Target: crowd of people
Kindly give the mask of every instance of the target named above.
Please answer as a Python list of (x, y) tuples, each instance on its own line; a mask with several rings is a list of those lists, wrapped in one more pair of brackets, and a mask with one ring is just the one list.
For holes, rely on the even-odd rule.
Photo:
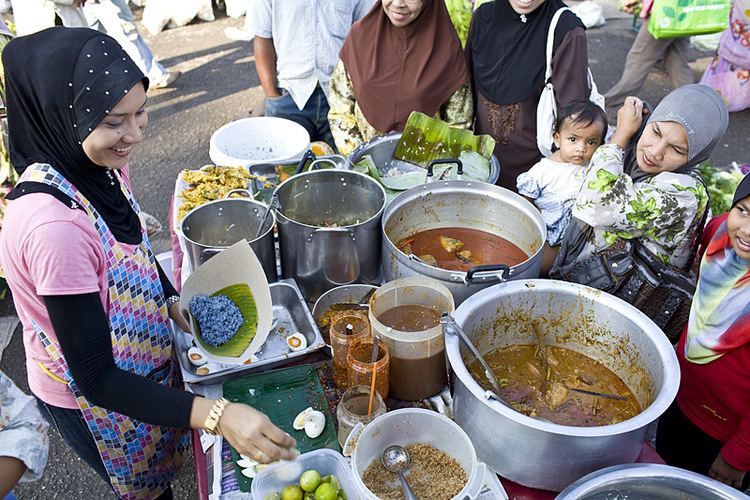
[[(346, 155), (374, 136), (402, 130), (410, 112), (417, 111), (494, 138), (501, 169), (499, 184), (533, 200), (548, 227), (543, 274), (607, 290), (643, 309), (676, 344), (682, 375), (678, 398), (659, 423), (656, 449), (668, 463), (693, 470), (744, 490), (750, 482), (750, 218), (750, 176), (739, 184), (730, 212), (709, 220), (707, 191), (696, 167), (711, 156), (727, 129), (729, 112), (744, 96), (736, 60), (749, 50), (746, 0), (735, 0), (732, 23), (702, 84), (675, 79), (676, 88), (652, 109), (621, 82), (608, 95), (617, 108), (614, 132), (607, 141), (608, 121), (604, 110), (592, 102), (585, 27), (571, 11), (562, 11), (554, 33), (551, 76), (558, 112), (552, 136), (553, 153), (545, 158), (537, 144), (537, 109), (545, 84), (547, 34), (553, 17), (566, 5), (560, 0), (500, 0), (484, 3), (474, 13), (466, 44), (463, 48), (442, 0), (338, 0), (288, 3), (281, 0), (252, 0), (248, 14), (257, 71), (265, 97), (265, 114), (290, 118), (305, 127), (313, 140), (324, 140)], [(11, 195), (0, 235), (0, 257), (22, 326), (31, 398), (20, 394), (5, 377), (0, 378), (0, 497), (20, 478), (37, 478), (44, 465), (46, 421), (122, 498), (171, 498), (171, 481), (185, 454), (189, 428), (220, 434), (238, 451), (261, 462), (295, 458), (295, 441), (250, 406), (198, 397), (181, 389), (168, 324), (171, 319), (190, 331), (177, 310), (179, 295), (155, 259), (129, 179), (129, 159), (147, 124), (146, 91), (165, 77), (153, 77), (140, 49), (135, 51), (108, 29), (53, 27), (11, 40), (3, 50), (11, 164), (21, 176)], [(679, 282), (699, 278), (678, 295), (665, 295), (657, 313), (647, 307), (654, 296), (632, 266), (610, 265), (638, 258)], [(680, 44), (672, 44), (649, 57), (683, 62)], [(645, 42), (639, 33), (631, 55)]]

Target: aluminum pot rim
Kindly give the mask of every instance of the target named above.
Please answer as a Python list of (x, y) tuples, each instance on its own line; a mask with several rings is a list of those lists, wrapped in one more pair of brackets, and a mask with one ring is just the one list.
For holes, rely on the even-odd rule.
[[(395, 212), (408, 204), (420, 198), (431, 194), (438, 195), (445, 193), (453, 194), (463, 191), (476, 191), (477, 187), (485, 191), (488, 196), (504, 194), (504, 190), (511, 194), (517, 194), (498, 186), (477, 181), (453, 180), (446, 180), (429, 183), (414, 187), (399, 194), (384, 210), (381, 222), (381, 232), (388, 251), (394, 254), (399, 262), (404, 263), (418, 273), (438, 280), (461, 284), (472, 285), (466, 282), (467, 271), (448, 270), (431, 266), (418, 260), (413, 259), (399, 249), (386, 233), (386, 224), (393, 217)], [(521, 269), (541, 256), (546, 240), (546, 226), (538, 210), (527, 200), (518, 195), (518, 199), (512, 201), (529, 210), (522, 211), (533, 220), (543, 242), (535, 253), (522, 262), (511, 267), (510, 275), (502, 277), (498, 274), (479, 274), (474, 279), (474, 284), (486, 285), (493, 282), (497, 284), (505, 282), (517, 269)], [(429, 188), (437, 188), (436, 192)]]
[(496, 294), (500, 293), (504, 295), (523, 291), (532, 288), (542, 291), (557, 291), (561, 288), (573, 289), (578, 294), (586, 294), (604, 301), (613, 310), (625, 310), (630, 318), (640, 324), (645, 323), (649, 328), (643, 330), (654, 345), (663, 363), (663, 378), (661, 387), (656, 389), (656, 396), (649, 406), (634, 417), (615, 424), (591, 427), (581, 427), (561, 425), (527, 416), (510, 408), (499, 402), (490, 400), (484, 396), (486, 392), (470, 374), (460, 354), (460, 345), (456, 336), (446, 336), (445, 345), (450, 367), (460, 381), (474, 397), (494, 411), (511, 420), (537, 430), (554, 434), (579, 437), (602, 437), (625, 434), (645, 427), (661, 415), (674, 401), (679, 387), (680, 375), (678, 361), (673, 347), (664, 334), (652, 320), (638, 309), (616, 297), (596, 289), (579, 284), (548, 279), (526, 279), (506, 282), (486, 288), (469, 297), (455, 310), (454, 317), (459, 324), (463, 323), (476, 308), (492, 300)]
[(328, 231), (340, 229), (352, 229), (361, 227), (379, 219), (383, 214), (386, 207), (386, 193), (382, 185), (370, 176), (352, 170), (336, 169), (325, 169), (323, 170), (316, 170), (300, 173), (290, 177), (277, 186), (273, 192), (273, 197), (277, 197), (279, 191), (288, 183), (301, 179), (308, 176), (320, 175), (324, 175), (328, 172), (333, 172), (340, 175), (346, 175), (357, 176), (377, 187), (382, 197), (382, 202), (378, 211), (369, 218), (364, 221), (354, 224), (332, 228), (307, 224), (298, 221), (287, 216), (283, 212), (283, 206), (280, 206), (275, 212), (278, 216), (276, 220), (293, 223), (301, 227), (308, 228), (312, 230), (321, 230)]
[(716, 490), (727, 498), (738, 499), (744, 498), (740, 491), (722, 483), (709, 478), (700, 474), (664, 464), (635, 463), (610, 466), (593, 472), (577, 480), (564, 489), (557, 498), (562, 499), (578, 499), (592, 490), (599, 487), (603, 487), (615, 480), (626, 478), (632, 479), (665, 478), (683, 479), (687, 481), (709, 487)]
[[(196, 213), (200, 210), (215, 204), (228, 203), (248, 203), (259, 208), (268, 208), (268, 205), (259, 201), (247, 198), (225, 198), (216, 200), (197, 206), (187, 213), (180, 224), (180, 230), (187, 242), (203, 248), (228, 248), (231, 246), (209, 245), (197, 242), (186, 235), (185, 231), (185, 226), (190, 216)], [(272, 223), (267, 230), (263, 232), (260, 236), (251, 240), (245, 240), (251, 243), (262, 240), (270, 233), (272, 233), (273, 229), (277, 222), (276, 214), (274, 210), (270, 210), (269, 217), (271, 217)]]

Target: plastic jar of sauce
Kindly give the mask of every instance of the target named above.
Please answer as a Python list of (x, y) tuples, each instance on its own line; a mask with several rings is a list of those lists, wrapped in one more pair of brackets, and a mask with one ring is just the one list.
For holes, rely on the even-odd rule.
[(352, 310), (339, 313), (332, 318), (330, 326), (330, 341), (333, 359), (333, 376), (335, 385), (341, 390), (345, 390), (349, 387), (348, 380), (348, 367), (347, 360), (350, 344), (356, 340), (369, 337), (371, 331), (368, 317), (364, 311), (350, 311)]
[(348, 370), (348, 382), (349, 386), (360, 385), (371, 386), (373, 370), (374, 370), (376, 379), (375, 386), (380, 395), (383, 400), (387, 398), (389, 390), (390, 357), (388, 347), (382, 342), (378, 342), (378, 351), (375, 364), (371, 362), (373, 346), (375, 340), (371, 337), (359, 339), (350, 344), (347, 360)]

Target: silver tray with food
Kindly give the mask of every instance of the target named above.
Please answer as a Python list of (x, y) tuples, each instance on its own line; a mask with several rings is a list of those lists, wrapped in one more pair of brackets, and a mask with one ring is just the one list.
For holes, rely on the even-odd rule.
[(272, 328), (264, 344), (246, 364), (222, 364), (208, 361), (195, 346), (193, 335), (183, 331), (174, 325), (177, 356), (184, 382), (191, 384), (216, 384), (245, 373), (269, 368), (318, 350), (325, 346), (322, 336), (302, 295), (295, 281), (290, 278), (269, 284), (272, 304), (273, 317)]

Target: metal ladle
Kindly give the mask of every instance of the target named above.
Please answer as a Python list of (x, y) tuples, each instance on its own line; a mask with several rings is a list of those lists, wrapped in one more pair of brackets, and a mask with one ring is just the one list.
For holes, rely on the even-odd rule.
[(410, 466), (410, 457), (407, 450), (403, 447), (398, 445), (391, 445), (384, 450), (381, 456), (381, 461), (386, 470), (398, 475), (406, 500), (417, 500), (417, 497), (412, 492), (404, 475), (404, 471)]

